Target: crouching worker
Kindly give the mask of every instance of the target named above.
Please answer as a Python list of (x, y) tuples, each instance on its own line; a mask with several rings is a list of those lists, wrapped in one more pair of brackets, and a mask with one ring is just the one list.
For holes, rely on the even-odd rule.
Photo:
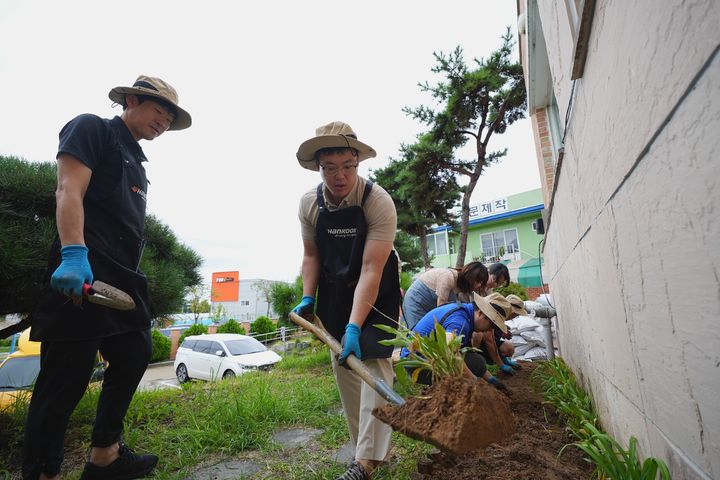
[[(412, 331), (424, 337), (429, 336), (435, 329), (435, 322), (439, 323), (445, 330), (449, 341), (453, 333), (457, 336), (462, 335), (461, 348), (469, 347), (474, 333), (486, 332), (496, 329), (503, 333), (508, 332), (504, 321), (511, 309), (509, 302), (501, 295), (495, 294), (485, 298), (473, 292), (473, 302), (465, 303), (447, 304), (436, 308), (427, 313), (417, 324)], [(480, 352), (474, 351), (467, 351), (464, 358), (467, 373), (477, 378), (483, 378), (496, 388), (503, 390), (508, 389), (501, 381), (487, 372), (486, 360)], [(430, 385), (432, 380), (431, 373), (423, 370), (419, 375), (417, 382)], [(401, 352), (401, 358), (407, 357), (411, 353), (404, 347)]]
[[(498, 365), (501, 372), (507, 375), (513, 375), (514, 371), (522, 368), (519, 363), (512, 359), (515, 350), (513, 345), (510, 341), (512, 334), (508, 331), (502, 332), (495, 328), (485, 332), (479, 332), (473, 333), (473, 338), (472, 343), (473, 347), (481, 349), (481, 353), (486, 363)], [(524, 307), (524, 303), (521, 298), (512, 294), (505, 297), (509, 303), (511, 308), (505, 321), (510, 320), (520, 315), (529, 315)], [(486, 298), (503, 297), (498, 293), (492, 293)]]
[(367, 480), (389, 454), (392, 429), (371, 414), (373, 409), (387, 402), (351, 370), (342, 366), (351, 353), (361, 360), (373, 375), (392, 385), (392, 347), (377, 343), (393, 337), (374, 327), (377, 323), (396, 327), (400, 305), (400, 290), (397, 259), (393, 249), (396, 227), (396, 211), (392, 198), (379, 186), (357, 175), (358, 162), (376, 156), (374, 149), (360, 141), (350, 126), (342, 122), (333, 122), (316, 129), (316, 135), (300, 145), (296, 158), (302, 167), (320, 173), (322, 182), (308, 191), (301, 199), (299, 213), (304, 251), (302, 264), (303, 298), (293, 311), (299, 315), (312, 315), (317, 291), (317, 314), (330, 334), (343, 343), (343, 350), (339, 358), (333, 358), (332, 364), (355, 454), (355, 460), (338, 480)]

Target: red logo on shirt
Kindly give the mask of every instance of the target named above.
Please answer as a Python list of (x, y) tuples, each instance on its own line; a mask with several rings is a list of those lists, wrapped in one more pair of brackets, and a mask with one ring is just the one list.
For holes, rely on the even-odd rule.
[(132, 186), (131, 189), (132, 192), (138, 194), (146, 203), (146, 192), (136, 186)]

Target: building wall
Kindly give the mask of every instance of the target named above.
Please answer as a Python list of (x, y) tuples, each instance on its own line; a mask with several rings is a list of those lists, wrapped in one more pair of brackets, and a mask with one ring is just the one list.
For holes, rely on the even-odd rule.
[[(262, 293), (257, 290), (257, 284), (262, 280), (256, 279), (240, 279), (237, 300), (238, 301), (224, 302), (212, 302), (213, 309), (218, 305), (222, 305), (225, 311), (225, 315), (226, 319), (234, 319), (240, 322), (253, 322), (260, 316), (266, 316), (268, 311), (269, 306)], [(270, 318), (274, 318), (277, 316), (270, 306)]]
[[(483, 253), (481, 239), (481, 235), (493, 232), (516, 228), (518, 235), (518, 245), (520, 249), (520, 259), (528, 259), (537, 256), (537, 246), (542, 237), (532, 229), (532, 223), (540, 217), (540, 211), (535, 213), (498, 221), (485, 223), (470, 227), (468, 234), (468, 239), (465, 263), (481, 259)], [(456, 253), (446, 255), (436, 255), (431, 263), (435, 267), (445, 267), (454, 266), (457, 258)], [(449, 232), (453, 239), (456, 252), (460, 239), (459, 233)]]
[[(577, 80), (563, 158), (552, 200), (545, 250), (546, 267), (558, 312), (561, 349), (567, 362), (592, 391), (604, 427), (619, 440), (626, 443), (631, 435), (638, 437), (642, 454), (666, 459), (675, 479), (720, 478), (720, 410), (715, 402), (720, 392), (720, 331), (716, 317), (720, 300), (720, 133), (720, 2), (709, 0), (678, 2), (597, 0), (584, 75)], [(538, 7), (561, 118), (565, 117), (571, 90), (570, 72), (573, 46), (563, 2), (538, 2)]]

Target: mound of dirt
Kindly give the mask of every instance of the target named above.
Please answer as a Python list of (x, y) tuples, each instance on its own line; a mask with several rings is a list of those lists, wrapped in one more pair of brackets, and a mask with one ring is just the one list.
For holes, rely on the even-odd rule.
[(481, 451), (458, 456), (438, 451), (431, 454), (430, 458), (419, 460), (418, 471), (410, 475), (412, 480), (429, 480), (433, 479), (454, 480), (466, 479), (481, 480), (574, 480), (590, 478), (594, 466), (583, 459), (582, 452), (577, 448), (569, 446), (559, 455), (561, 448), (576, 441), (567, 434), (563, 423), (553, 408), (544, 404), (540, 395), (534, 392), (530, 385), (530, 376), (537, 364), (523, 363), (524, 368), (511, 377), (504, 377), (503, 382), (512, 390), (512, 396), (506, 400), (516, 419), (516, 428), (512, 436), (501, 443), (492, 445)]
[(426, 389), (421, 397), (410, 397), (403, 406), (386, 405), (375, 409), (372, 414), (396, 430), (410, 437), (430, 443), (444, 450), (458, 454), (465, 454), (499, 442), (513, 434), (515, 427), (515, 419), (510, 410), (507, 397), (485, 382), (456, 377), (447, 379)]

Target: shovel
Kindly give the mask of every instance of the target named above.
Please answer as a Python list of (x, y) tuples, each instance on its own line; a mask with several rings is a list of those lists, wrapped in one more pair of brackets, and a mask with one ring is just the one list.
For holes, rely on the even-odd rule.
[(83, 295), (89, 302), (119, 310), (131, 310), (135, 308), (134, 300), (127, 293), (101, 281), (94, 281), (92, 285), (85, 283), (82, 290)]
[[(351, 354), (346, 358), (346, 365), (359, 376), (384, 399), (390, 403), (397, 406), (405, 404), (405, 400), (396, 392), (382, 379), (375, 377), (355, 355)], [(299, 326), (311, 332), (328, 346), (337, 355), (341, 354), (342, 348), (339, 342), (323, 328), (320, 319), (314, 314), (315, 323), (311, 323), (293, 312), (289, 314), (290, 319)]]

